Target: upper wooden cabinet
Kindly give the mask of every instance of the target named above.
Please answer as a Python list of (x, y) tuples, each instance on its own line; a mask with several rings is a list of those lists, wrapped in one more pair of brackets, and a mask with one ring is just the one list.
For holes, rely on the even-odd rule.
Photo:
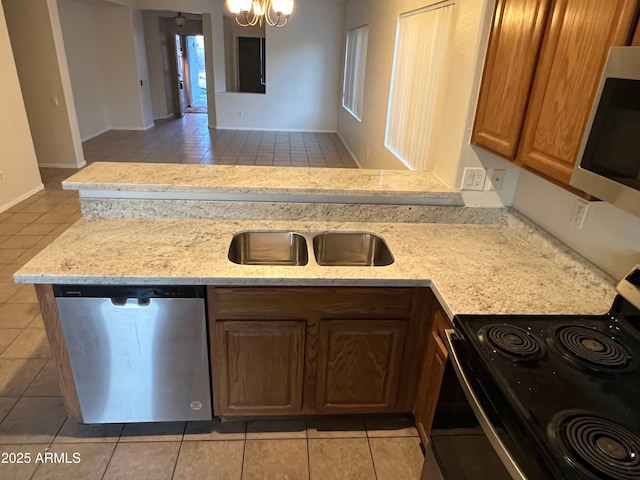
[(515, 160), (530, 93), (551, 0), (498, 0), (485, 64), (472, 140), (474, 144), (482, 146), (511, 160)]
[(634, 31), (638, 0), (528, 0), (498, 0), (481, 89), (472, 142), (501, 155), (562, 185), (567, 185), (578, 153), (598, 83), (610, 46), (629, 44)]

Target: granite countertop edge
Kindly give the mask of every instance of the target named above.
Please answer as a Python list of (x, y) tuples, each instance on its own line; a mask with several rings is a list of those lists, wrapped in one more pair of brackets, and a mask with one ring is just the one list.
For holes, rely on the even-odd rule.
[[(574, 252), (545, 238), (545, 232), (530, 228), (525, 219), (515, 217), (509, 225), (404, 224), (399, 223), (291, 221), (233, 221), (186, 219), (122, 219), (82, 218), (14, 274), (17, 283), (48, 284), (93, 284), (116, 285), (154, 284), (240, 286), (416, 286), (431, 287), (450, 317), (456, 314), (600, 314), (608, 310), (616, 294), (614, 280)], [(290, 229), (306, 236), (312, 251), (311, 236), (322, 231), (367, 231), (377, 233), (385, 239), (395, 257), (394, 264), (384, 267), (324, 267), (316, 264), (310, 251), (308, 266), (250, 266), (233, 264), (226, 256), (233, 233), (252, 230)]]

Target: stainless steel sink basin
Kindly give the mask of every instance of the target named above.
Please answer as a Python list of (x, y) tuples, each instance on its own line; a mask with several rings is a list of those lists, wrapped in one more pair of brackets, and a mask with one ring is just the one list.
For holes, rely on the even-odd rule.
[(375, 234), (364, 232), (327, 232), (314, 237), (313, 246), (317, 264), (324, 266), (384, 266), (391, 265), (394, 261), (394, 257), (383, 239)]
[(229, 250), (228, 256), (229, 260), (237, 264), (246, 265), (278, 265), (303, 266), (308, 263), (308, 254), (306, 240), (302, 235), (287, 231), (250, 231), (234, 235)]

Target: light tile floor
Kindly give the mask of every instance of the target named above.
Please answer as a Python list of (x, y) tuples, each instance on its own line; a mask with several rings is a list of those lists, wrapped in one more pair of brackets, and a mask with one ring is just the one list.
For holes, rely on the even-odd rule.
[(32, 286), (13, 284), (12, 277), (14, 272), (80, 217), (77, 195), (60, 189), (59, 182), (74, 171), (43, 169), (42, 174), (46, 189), (0, 214), (0, 479), (84, 479), (265, 480), (418, 480), (423, 459), (419, 439), (410, 419), (363, 417), (344, 420), (314, 419), (274, 422), (241, 422), (237, 423), (203, 422), (88, 426), (80, 425), (66, 417), (35, 295)]
[(83, 143), (85, 158), (88, 163), (96, 161), (116, 161), (241, 165), (358, 168), (337, 134), (333, 133), (220, 130), (208, 129), (208, 115), (188, 114), (181, 118), (174, 118), (157, 122), (154, 127), (146, 131), (134, 131), (112, 130), (91, 139)]

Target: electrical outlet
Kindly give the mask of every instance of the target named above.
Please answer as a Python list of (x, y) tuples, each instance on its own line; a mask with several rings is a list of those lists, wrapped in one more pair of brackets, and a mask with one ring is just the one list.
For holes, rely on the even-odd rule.
[(482, 168), (473, 168), (467, 167), (464, 171), (462, 185), (460, 190), (483, 190), (486, 178), (486, 170)]
[(500, 190), (503, 188), (504, 183), (506, 175), (506, 170), (502, 169), (491, 169), (487, 175), (485, 186), (485, 190), (495, 191)]
[(582, 229), (586, 215), (589, 205), (587, 201), (580, 199), (578, 199), (574, 207), (571, 218), (571, 225), (575, 228)]

